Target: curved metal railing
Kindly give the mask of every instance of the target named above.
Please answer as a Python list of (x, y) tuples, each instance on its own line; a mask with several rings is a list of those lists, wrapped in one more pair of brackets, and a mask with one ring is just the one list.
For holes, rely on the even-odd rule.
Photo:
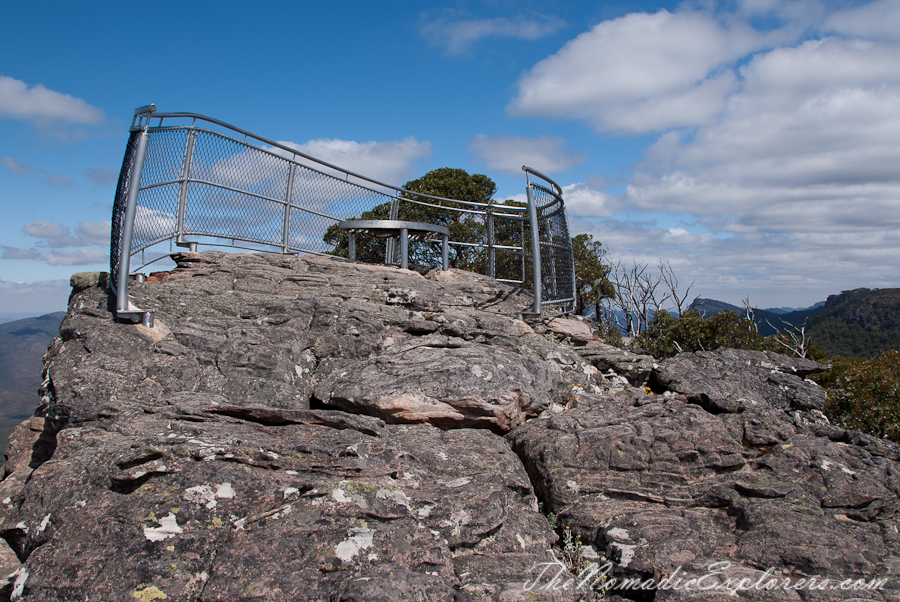
[[(117, 296), (117, 314), (122, 317), (152, 320), (152, 315), (128, 302), (129, 276), (169, 253), (152, 252), (161, 243), (195, 249), (198, 243), (286, 253), (333, 254), (340, 241), (335, 224), (364, 214), (383, 213), (382, 219), (399, 219), (419, 208), (437, 217), (455, 211), (456, 237), (450, 240), (457, 266), (481, 270), (498, 280), (535, 287), (534, 314), (546, 313), (545, 305), (559, 306), (564, 311), (574, 304), (574, 276), (571, 247), (561, 188), (549, 178), (526, 166), (528, 205), (487, 203), (445, 198), (410, 191), (347, 170), (213, 118), (193, 113), (158, 113), (154, 104), (135, 110), (113, 208), (109, 275)], [(390, 263), (396, 251), (390, 241), (374, 241), (371, 246)], [(426, 241), (418, 258), (428, 261)], [(530, 181), (533, 176), (545, 183)]]

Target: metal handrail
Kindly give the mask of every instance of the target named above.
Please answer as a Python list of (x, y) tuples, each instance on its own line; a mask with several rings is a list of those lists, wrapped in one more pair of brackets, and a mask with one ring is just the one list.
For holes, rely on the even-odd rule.
[(556, 190), (561, 199), (563, 191), (561, 187), (553, 180), (549, 177), (538, 171), (526, 165), (522, 165), (522, 170), (526, 172), (526, 177), (530, 174), (538, 177), (546, 181), (552, 185)]
[[(402, 193), (433, 200), (451, 202), (476, 207), (490, 207), (491, 203), (481, 203), (437, 196), (412, 191), (377, 180), (340, 167), (279, 143), (257, 135), (238, 127), (217, 119), (196, 113), (181, 112), (167, 113), (159, 113), (153, 112), (149, 119), (161, 119), (158, 127), (162, 127), (163, 119), (186, 118), (206, 121), (234, 131), (270, 146), (275, 147), (323, 166), (370, 183)], [(529, 168), (530, 172), (551, 182), (559, 188), (552, 180)], [(528, 209), (509, 206), (511, 210), (524, 212)], [(262, 151), (283, 159), (281, 156), (261, 148)], [(149, 105), (141, 108), (155, 107), (155, 105)], [(136, 127), (133, 119), (132, 128)], [(453, 209), (451, 206), (446, 209)]]

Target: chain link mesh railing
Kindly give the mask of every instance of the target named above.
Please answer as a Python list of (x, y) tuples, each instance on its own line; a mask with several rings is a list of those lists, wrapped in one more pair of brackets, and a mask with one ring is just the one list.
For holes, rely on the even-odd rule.
[[(450, 265), (487, 274), (501, 280), (537, 290), (534, 312), (541, 313), (543, 304), (574, 305), (574, 277), (571, 246), (562, 196), (529, 180), (531, 206), (515, 202), (483, 204), (419, 194), (369, 179), (206, 116), (183, 113), (156, 113), (153, 104), (136, 110), (121, 172), (112, 216), (111, 281), (118, 291), (117, 308), (120, 315), (147, 314), (127, 302), (127, 284), (133, 258), (139, 255), (135, 272), (168, 253), (152, 252), (148, 261), (145, 252), (163, 243), (194, 247), (200, 237), (206, 244), (291, 253), (346, 255), (347, 235), (336, 224), (347, 219), (394, 219), (442, 224), (450, 229)], [(359, 260), (392, 263), (396, 251), (392, 241), (358, 234), (356, 248)], [(441, 265), (440, 245), (431, 240), (410, 241), (410, 263), (434, 266)], [(527, 167), (527, 173), (546, 179), (559, 191), (558, 184)], [(537, 224), (539, 243), (534, 243), (533, 224)]]
[(538, 255), (540, 262), (542, 304), (571, 305), (575, 302), (574, 264), (571, 239), (568, 227), (568, 222), (562, 197), (549, 189), (534, 182), (530, 182), (537, 216), (540, 250)]

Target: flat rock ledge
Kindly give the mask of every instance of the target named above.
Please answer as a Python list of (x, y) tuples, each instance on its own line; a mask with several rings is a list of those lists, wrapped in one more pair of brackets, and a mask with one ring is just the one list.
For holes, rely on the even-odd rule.
[[(102, 275), (77, 275), (61, 333), (47, 351), (39, 411), (12, 435), (0, 488), (0, 533), (7, 547), (0, 561), (11, 573), (0, 599), (56, 602), (80, 600), (301, 601), (457, 601), (594, 600), (593, 593), (559, 576), (549, 548), (567, 531), (584, 546), (568, 549), (609, 568), (610, 579), (708, 578), (724, 587), (611, 591), (608, 600), (899, 600), (900, 450), (891, 443), (830, 425), (821, 412), (825, 394), (805, 376), (826, 367), (773, 354), (727, 350), (681, 355), (661, 363), (608, 347), (586, 335), (584, 321), (560, 319), (533, 327), (514, 318), (532, 303), (528, 293), (464, 271), (420, 273), (322, 258), (211, 253), (177, 253), (177, 269), (132, 286), (132, 301), (157, 313), (154, 329), (114, 319), (112, 298)], [(825, 579), (888, 580), (867, 591), (797, 588), (728, 590), (723, 578)]]

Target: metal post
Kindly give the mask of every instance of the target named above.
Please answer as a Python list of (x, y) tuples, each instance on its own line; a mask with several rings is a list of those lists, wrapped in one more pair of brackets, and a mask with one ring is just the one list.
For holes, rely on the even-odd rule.
[(149, 137), (145, 126), (140, 135), (138, 141), (126, 199), (126, 207), (123, 225), (120, 252), (116, 307), (117, 311), (125, 311), (129, 309), (128, 292), (128, 284), (130, 269), (130, 260), (134, 221), (142, 171)]
[[(385, 265), (394, 263), (396, 256), (395, 242), (393, 237), (388, 237), (386, 240)], [(399, 213), (399, 197), (395, 197), (392, 198), (388, 220), (397, 220)]]
[(541, 279), (541, 261), (537, 211), (532, 187), (529, 184), (526, 189), (528, 206), (530, 221), (532, 242), (534, 303), (533, 312), (540, 315), (541, 311), (542, 294)]
[(495, 266), (494, 235), (494, 223), (493, 216), (491, 212), (491, 207), (489, 204), (486, 210), (485, 223), (487, 239), (487, 263), (486, 268), (487, 276), (491, 278), (496, 278)]
[(524, 283), (526, 279), (526, 269), (525, 248), (524, 219), (519, 222), (520, 226), (520, 252), (521, 250), (520, 258), (521, 262), (520, 277), (522, 282)]
[(442, 235), (442, 269), (445, 271), (449, 270), (449, 251), (448, 253), (449, 245), (448, 235)]
[(408, 269), (408, 229), (402, 228), (400, 231), (400, 242), (401, 264), (401, 269)]
[(291, 203), (292, 199), (294, 178), (295, 178), (296, 164), (291, 163), (289, 169), (283, 220), (283, 226), (282, 243), (283, 253), (288, 253), (290, 246), (290, 232), (291, 210)]
[(183, 163), (180, 188), (178, 202), (176, 233), (176, 244), (183, 241), (185, 214), (186, 212), (186, 201), (189, 183), (193, 151), (196, 138), (196, 131), (192, 130), (188, 132)]
[(354, 230), (348, 230), (348, 257), (351, 261), (355, 261), (356, 257), (356, 238)]

